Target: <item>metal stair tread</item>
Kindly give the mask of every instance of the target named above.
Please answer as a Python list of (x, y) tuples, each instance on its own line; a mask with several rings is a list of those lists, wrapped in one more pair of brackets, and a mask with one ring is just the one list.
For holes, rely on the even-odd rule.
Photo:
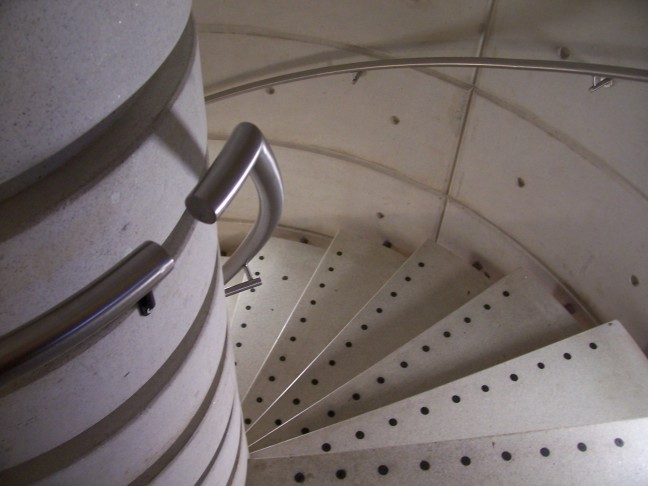
[(429, 443), (385, 447), (336, 453), (335, 449), (313, 455), (264, 459), (254, 459), (254, 453), (249, 463), (248, 485), (331, 484), (343, 478), (344, 484), (359, 485), (373, 484), (378, 485), (480, 484), (507, 485), (532, 484), (644, 484), (648, 475), (648, 418), (642, 418), (579, 426)]
[[(254, 452), (255, 458), (314, 454), (320, 452), (323, 443), (328, 443), (336, 451), (373, 448), (386, 444), (396, 445), (431, 442), (581, 425), (642, 417), (648, 413), (648, 360), (621, 324), (613, 321), (448, 384), (300, 437)], [(357, 438), (358, 431), (363, 433), (362, 439)]]
[(323, 249), (311, 245), (280, 238), (271, 238), (260, 253), (248, 264), (254, 277), (261, 276), (262, 285), (254, 289), (238, 294), (237, 306), (230, 322), (232, 341), (235, 346), (236, 369), (240, 396), (245, 396), (261, 366), (308, 282), (324, 253)]
[[(465, 262), (429, 239), (399, 268), (389, 280), (323, 350), (302, 374), (248, 431), (248, 439), (251, 444), (276, 428), (278, 419), (283, 423), (325, 395), (363, 371), (467, 302), (490, 285), (491, 281)], [(313, 387), (313, 380), (319, 383)]]
[(246, 425), (254, 422), (263, 412), (316, 356), (320, 351), (360, 309), (405, 260), (404, 256), (377, 243), (343, 232), (338, 233), (327, 250), (282, 330), (281, 334), (266, 359), (242, 404)]
[[(306, 430), (310, 432), (418, 394), (555, 342), (579, 331), (580, 327), (570, 315), (537, 281), (520, 269), (502, 279), (407, 343), (306, 409), (251, 446), (252, 451), (299, 436)], [(321, 387), (300, 387), (293, 385), (289, 399), (296, 396), (303, 403), (311, 403), (316, 396), (311, 390)], [(327, 415), (328, 410), (335, 410), (334, 418)], [(325, 376), (318, 375), (321, 383), (325, 383)], [(343, 348), (351, 353), (356, 348)]]

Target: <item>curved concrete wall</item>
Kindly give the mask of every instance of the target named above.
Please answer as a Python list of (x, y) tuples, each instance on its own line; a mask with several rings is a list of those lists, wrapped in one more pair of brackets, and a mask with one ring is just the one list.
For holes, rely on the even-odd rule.
[[(39, 41), (30, 41), (33, 31), (2, 32), (2, 36), (22, 42), (26, 58), (40, 59), (51, 45), (65, 52), (66, 75), (78, 81), (80, 86), (56, 85), (68, 78), (56, 75), (52, 84), (42, 78), (40, 63), (14, 65), (14, 58), (5, 54), (0, 62), (20, 71), (30, 65), (36, 72), (18, 96), (24, 102), (35, 92), (36, 97), (27, 114), (38, 119), (52, 139), (23, 145), (16, 164), (5, 164), (8, 184), (21, 180), (20, 191), (0, 201), (0, 336), (8, 333), (78, 291), (147, 239), (162, 244), (175, 259), (174, 270), (153, 290), (157, 304), (151, 315), (143, 317), (133, 308), (103, 330), (79, 343), (70, 351), (44, 361), (11, 379), (0, 375), (0, 484), (173, 484), (203, 480), (210, 485), (209, 476), (240, 478), (247, 462), (247, 451), (240, 452), (242, 425), (233, 358), (227, 338), (227, 317), (216, 228), (194, 222), (184, 209), (184, 200), (206, 167), (206, 122), (197, 38), (187, 1), (123, 2), (100, 8), (94, 3), (63, 2), (50, 7), (38, 2), (23, 2), (25, 12), (11, 2), (2, 5), (11, 18), (34, 19), (34, 26), (48, 25)], [(61, 126), (40, 120), (39, 96), (52, 88), (52, 103), (63, 103), (72, 121), (60, 118)], [(107, 69), (89, 70), (84, 55), (105, 61)], [(27, 141), (35, 138), (18, 116), (16, 126)], [(42, 172), (54, 153), (67, 155)], [(118, 35), (119, 18), (128, 28), (128, 35)], [(75, 102), (68, 101), (68, 88), (74, 88)], [(12, 134), (0, 126), (3, 138)], [(126, 100), (115, 102), (116, 93)], [(114, 45), (103, 41), (115, 37)]]
[[(430, 236), (471, 261), (478, 261), (494, 277), (522, 265), (539, 274), (566, 303), (582, 302), (584, 321), (620, 319), (643, 348), (648, 344), (646, 300), (648, 296), (648, 232), (644, 217), (648, 212), (647, 157), (645, 127), (648, 121), (648, 85), (617, 80), (613, 86), (589, 93), (592, 77), (490, 70), (429, 69), (373, 72), (335, 76), (279, 86), (208, 104), (208, 130), (215, 150), (237, 122), (247, 120), (258, 124), (276, 150), (286, 183), (284, 227), (328, 235), (343, 227), (391, 242), (406, 254)], [(445, 2), (429, 0), (416, 1), (248, 2), (244, 5), (197, 0), (193, 9), (200, 33), (205, 87), (208, 93), (278, 74), (341, 62), (421, 56), (494, 56), (603, 63), (646, 68), (648, 9), (645, 1), (625, 0), (612, 4), (603, 1), (547, 2), (495, 0)], [(249, 200), (238, 200), (227, 215), (235, 231), (255, 217), (256, 205), (252, 188), (247, 187)]]

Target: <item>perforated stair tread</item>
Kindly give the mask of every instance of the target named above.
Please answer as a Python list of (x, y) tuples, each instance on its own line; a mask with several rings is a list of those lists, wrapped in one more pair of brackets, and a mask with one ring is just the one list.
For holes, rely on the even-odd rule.
[(440, 484), (473, 485), (477, 484), (492, 485), (546, 484), (559, 485), (585, 484), (590, 485), (645, 485), (648, 473), (648, 418), (590, 425), (468, 439), (335, 453), (335, 449), (315, 455), (266, 459), (252, 459), (249, 463), (248, 486), (268, 486), (298, 484), (309, 484), (392, 485), (421, 485)]
[[(431, 389), (542, 347), (579, 332), (580, 328), (572, 317), (536, 280), (520, 270), (503, 278), (470, 301), (371, 367), (357, 375), (322, 399), (251, 446), (255, 450), (301, 435), (305, 431), (313, 431)], [(330, 388), (328, 375), (337, 370), (330, 370), (328, 374), (306, 375), (305, 387), (293, 386), (289, 398), (297, 398), (300, 402), (310, 403), (317, 395), (312, 391), (321, 387)], [(357, 352), (355, 346), (340, 350), (349, 353)], [(309, 380), (318, 378), (318, 385), (314, 387)], [(286, 405), (296, 409), (301, 407), (291, 403)], [(336, 411), (332, 418), (327, 414), (330, 410)]]
[(262, 368), (242, 403), (246, 424), (253, 423), (261, 414), (317, 355), (321, 350), (379, 289), (404, 261), (405, 257), (375, 242), (366, 240), (344, 232), (339, 232), (331, 243), (299, 301), (287, 321), (280, 336), (265, 361)]
[(248, 264), (253, 276), (262, 278), (262, 285), (254, 289), (239, 294), (237, 306), (230, 325), (232, 340), (235, 344), (236, 367), (240, 396), (244, 397), (285, 323), (307, 284), (324, 253), (323, 249), (314, 246), (279, 238), (272, 238), (266, 244), (259, 254)]
[[(337, 451), (376, 448), (386, 444), (395, 445), (431, 442), (581, 425), (636, 418), (648, 415), (648, 360), (620, 323), (612, 322), (581, 333), (556, 343), (432, 390), (285, 442), (254, 452), (255, 458), (314, 454), (320, 452), (323, 443), (329, 443)], [(359, 430), (365, 434), (361, 440), (355, 437)]]
[[(248, 431), (248, 439), (251, 444), (276, 428), (278, 419), (283, 422), (289, 419), (317, 400), (363, 371), (467, 302), (490, 285), (491, 281), (465, 262), (431, 241), (427, 241), (409, 258), (377, 293), (320, 354), (317, 358), (282, 397)], [(318, 385), (312, 386), (313, 380), (319, 380)], [(297, 397), (301, 403), (293, 402)]]

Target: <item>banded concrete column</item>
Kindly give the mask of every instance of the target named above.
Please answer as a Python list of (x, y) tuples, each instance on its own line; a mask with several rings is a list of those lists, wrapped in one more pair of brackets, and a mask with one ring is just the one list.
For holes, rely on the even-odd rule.
[(6, 335), (81, 289), (146, 240), (158, 242), (176, 259), (174, 270), (153, 290), (157, 304), (150, 316), (141, 316), (135, 307), (100, 332), (67, 351), (9, 378), (0, 376), (0, 484), (227, 484), (231, 478), (242, 485), (247, 461), (232, 355), (227, 339), (226, 312), (215, 228), (195, 223), (184, 210), (184, 200), (206, 167), (206, 128), (199, 54), (188, 0), (45, 1), (25, 0), (0, 3), (0, 107), (0, 277), (0, 335)]

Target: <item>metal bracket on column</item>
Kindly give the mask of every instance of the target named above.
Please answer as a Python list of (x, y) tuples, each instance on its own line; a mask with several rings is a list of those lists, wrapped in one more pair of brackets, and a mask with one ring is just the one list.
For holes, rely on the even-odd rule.
[(139, 312), (141, 316), (147, 316), (151, 314), (156, 305), (156, 303), (152, 290), (144, 296), (137, 302)]
[(614, 82), (613, 78), (598, 76), (593, 76), (592, 85), (589, 89), (590, 92), (594, 92), (602, 88), (608, 88), (613, 86)]
[(239, 284), (229, 287), (225, 289), (225, 296), (227, 297), (244, 291), (249, 290), (262, 285), (262, 281), (260, 277), (253, 278), (251, 273), (246, 263), (243, 267), (247, 280)]

